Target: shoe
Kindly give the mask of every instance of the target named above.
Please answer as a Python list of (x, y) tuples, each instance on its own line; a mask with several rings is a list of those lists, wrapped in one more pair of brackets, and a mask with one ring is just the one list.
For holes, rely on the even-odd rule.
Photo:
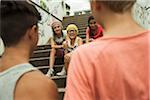
[(61, 72), (56, 73), (56, 75), (61, 76), (66, 75), (66, 71), (64, 66), (61, 71)]
[(54, 69), (52, 68), (50, 68), (47, 73), (46, 76), (49, 77), (50, 77), (54, 76)]

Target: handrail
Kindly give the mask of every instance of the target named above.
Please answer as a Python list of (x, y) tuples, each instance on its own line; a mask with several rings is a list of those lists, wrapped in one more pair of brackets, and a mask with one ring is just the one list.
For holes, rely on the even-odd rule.
[(59, 18), (52, 14), (48, 11), (37, 4), (31, 0), (29, 0), (32, 4), (38, 7), (44, 11), (48, 14), (50, 15), (61, 22), (63, 21), (59, 19)]

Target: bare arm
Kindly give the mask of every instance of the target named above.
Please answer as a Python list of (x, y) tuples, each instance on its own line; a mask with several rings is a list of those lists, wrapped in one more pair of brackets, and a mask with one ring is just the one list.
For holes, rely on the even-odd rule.
[(86, 43), (89, 43), (89, 35), (86, 35)]
[(57, 88), (54, 82), (46, 77), (41, 73), (37, 71), (33, 71), (33, 72), (26, 73), (19, 81), (17, 84), (15, 94), (15, 99), (13, 100), (58, 100), (58, 95)]
[(78, 45), (79, 43), (79, 46), (83, 44), (83, 42), (82, 38), (79, 38)]
[(64, 54), (66, 55), (68, 53), (67, 49), (68, 47), (67, 40), (63, 42)]
[(89, 36), (88, 27), (86, 30), (86, 43), (90, 42), (89, 41)]

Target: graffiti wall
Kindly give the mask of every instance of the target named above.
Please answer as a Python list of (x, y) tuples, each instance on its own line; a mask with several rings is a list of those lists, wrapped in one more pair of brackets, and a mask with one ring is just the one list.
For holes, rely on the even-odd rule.
[[(47, 43), (49, 39), (52, 35), (51, 23), (57, 19), (54, 18), (50, 15), (41, 9), (37, 7), (36, 7), (40, 13), (42, 17), (42, 19), (39, 23), (39, 38), (38, 45), (43, 45)], [(63, 0), (31, 0), (34, 2), (39, 5), (46, 10), (52, 14), (56, 16), (61, 20), (62, 20), (65, 13), (64, 12), (63, 6), (62, 3)], [(0, 56), (3, 53), (4, 49), (3, 43), (0, 37)]]
[[(37, 7), (38, 11), (41, 13), (42, 17), (42, 19), (39, 23), (39, 38), (38, 45), (41, 45), (46, 44), (49, 39), (52, 35), (52, 31), (51, 27), (52, 21), (53, 23), (56, 19), (41, 9)], [(63, 0), (56, 0), (58, 1), (54, 0), (33, 0), (35, 3), (39, 5), (46, 10), (55, 16), (56, 16), (61, 20), (63, 19), (64, 15), (64, 11), (62, 3)]]
[(137, 22), (139, 24), (143, 27), (147, 29), (150, 29), (150, 0), (137, 0), (137, 2), (134, 7), (133, 10), (133, 16), (134, 18)]
[(1, 56), (4, 50), (4, 47), (1, 37), (0, 38), (0, 54)]

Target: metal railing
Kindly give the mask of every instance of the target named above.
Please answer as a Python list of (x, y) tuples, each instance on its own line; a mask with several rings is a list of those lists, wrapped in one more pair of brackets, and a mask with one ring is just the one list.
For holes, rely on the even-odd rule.
[(31, 0), (29, 0), (29, 2), (41, 9), (45, 12), (53, 17), (61, 22), (63, 21), (59, 19), (59, 18), (52, 14), (50, 12), (43, 8), (42, 7)]

